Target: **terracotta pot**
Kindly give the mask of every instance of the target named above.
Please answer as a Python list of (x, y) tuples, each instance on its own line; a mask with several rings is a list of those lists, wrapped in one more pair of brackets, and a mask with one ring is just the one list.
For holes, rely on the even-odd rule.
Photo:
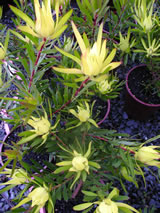
[(147, 66), (145, 64), (141, 64), (141, 65), (136, 66), (129, 70), (129, 71), (126, 77), (126, 101), (125, 110), (129, 116), (130, 117), (136, 120), (146, 120), (150, 118), (156, 111), (160, 109), (160, 104), (150, 104), (142, 101), (135, 96), (130, 89), (129, 86), (130, 77), (131, 73), (136, 72), (140, 72), (140, 68), (143, 68)]

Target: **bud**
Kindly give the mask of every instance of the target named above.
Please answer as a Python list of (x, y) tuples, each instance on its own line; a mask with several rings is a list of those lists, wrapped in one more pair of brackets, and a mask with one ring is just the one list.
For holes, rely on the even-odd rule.
[(71, 113), (76, 117), (82, 122), (84, 122), (88, 121), (88, 120), (90, 117), (90, 111), (89, 106), (87, 102), (85, 102), (86, 108), (85, 108), (81, 106), (77, 106), (78, 110), (78, 112), (74, 111), (76, 110), (71, 109), (69, 112)]
[(118, 208), (115, 202), (111, 201), (111, 199), (107, 198), (108, 199), (104, 199), (99, 205), (96, 210), (96, 213), (108, 213), (106, 212), (114, 213), (118, 213)]
[(39, 118), (36, 118), (32, 116), (31, 118), (33, 119), (29, 119), (27, 123), (32, 126), (35, 130), (35, 133), (38, 135), (43, 135), (48, 133), (50, 129), (51, 125), (49, 121), (47, 121), (49, 120), (43, 117)]
[(149, 17), (146, 16), (143, 22), (143, 28), (147, 31), (145, 32), (150, 32), (152, 29), (154, 25), (152, 20), (152, 16), (147, 16)]
[(99, 91), (103, 94), (104, 94), (111, 91), (111, 87), (113, 83), (112, 81), (110, 82), (106, 79), (107, 80), (103, 80), (97, 84), (97, 87)]
[(126, 36), (128, 37), (123, 37), (120, 31), (119, 34), (120, 38), (120, 42), (119, 47), (122, 52), (124, 52), (129, 53), (130, 51), (130, 46), (129, 41), (130, 37), (130, 33)]
[(64, 51), (69, 52), (72, 50), (72, 47), (74, 43), (73, 38), (72, 40), (69, 36), (66, 40), (66, 37), (64, 37), (64, 42), (65, 46), (64, 47)]
[(74, 157), (72, 161), (72, 168), (71, 166), (70, 171), (73, 171), (78, 172), (84, 170), (88, 172), (89, 173), (88, 159), (80, 154), (79, 154), (74, 151), (74, 154), (75, 152), (77, 156)]
[(78, 107), (78, 117), (81, 122), (85, 122), (89, 119), (90, 115), (90, 111), (79, 106)]
[(32, 199), (32, 207), (36, 205), (40, 207), (43, 207), (48, 200), (49, 198), (49, 194), (45, 188), (43, 187), (39, 187), (35, 189), (30, 193), (29, 193), (28, 197), (31, 201)]
[(158, 151), (155, 150), (155, 148), (159, 148), (159, 146), (149, 146), (147, 147), (142, 147), (138, 150), (139, 151), (135, 153), (135, 159), (140, 161), (145, 164), (152, 166), (155, 166), (160, 167), (160, 162), (156, 160), (159, 160), (160, 159), (160, 155)]

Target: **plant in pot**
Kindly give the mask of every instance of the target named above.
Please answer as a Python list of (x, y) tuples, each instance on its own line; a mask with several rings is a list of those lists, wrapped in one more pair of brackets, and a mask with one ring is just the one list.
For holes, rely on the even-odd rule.
[[(115, 188), (113, 184), (115, 180), (120, 182), (125, 192), (127, 193), (123, 180), (127, 180), (138, 186), (137, 180), (138, 176), (144, 177), (141, 167), (148, 166), (155, 166), (159, 167), (159, 154), (158, 147), (151, 146), (146, 149), (143, 145), (136, 141), (131, 140), (127, 134), (118, 134), (115, 130), (101, 129), (99, 125), (99, 120), (93, 112), (94, 108), (98, 103), (92, 100), (95, 93), (105, 100), (118, 94), (117, 91), (118, 85), (117, 78), (113, 76), (112, 70), (119, 66), (121, 62), (113, 62), (116, 53), (116, 49), (109, 50), (106, 46), (106, 40), (103, 40), (103, 24), (100, 25), (97, 35), (97, 39), (91, 43), (85, 32), (82, 36), (73, 21), (70, 23), (78, 44), (73, 47), (71, 40), (67, 38), (67, 41), (63, 48), (59, 45), (60, 41), (58, 38), (66, 28), (66, 22), (71, 16), (71, 11), (66, 12), (63, 17), (59, 15), (60, 10), (59, 1), (55, 1), (55, 23), (53, 20), (51, 12), (51, 0), (43, 0), (41, 6), (38, 0), (34, 0), (35, 15), (36, 17), (34, 22), (34, 11), (27, 5), (24, 11), (32, 11), (32, 17), (13, 6), (10, 7), (18, 17), (14, 22), (18, 24), (17, 31), (13, 29), (9, 37), (7, 33), (8, 47), (4, 56), (1, 60), (2, 68), (2, 75), (7, 71), (5, 65), (7, 63), (17, 71), (11, 79), (15, 87), (10, 96), (10, 91), (6, 91), (0, 97), (3, 101), (0, 106), (6, 109), (11, 118), (5, 119), (5, 121), (13, 125), (13, 130), (18, 126), (23, 127), (20, 133), (18, 141), (11, 141), (10, 145), (11, 149), (4, 150), (4, 165), (0, 168), (0, 172), (10, 179), (6, 182), (0, 183), (7, 186), (0, 190), (0, 194), (11, 188), (19, 185), (24, 184), (25, 188), (17, 196), (14, 200), (16, 205), (9, 212), (23, 212), (27, 211), (36, 213), (45, 208), (48, 213), (53, 213), (56, 208), (56, 200), (68, 201), (75, 199), (78, 195), (79, 203), (82, 203), (81, 190), (84, 195), (84, 203), (74, 207), (75, 212), (83, 210), (87, 212), (93, 208), (95, 212), (139, 212), (138, 210), (126, 204), (128, 196), (120, 196), (119, 190)], [(42, 164), (38, 159), (32, 160), (32, 165), (25, 161), (25, 155), (31, 153), (32, 150), (37, 156), (45, 152), (48, 158)], [(10, 39), (11, 38), (17, 36), (17, 44), (13, 47), (15, 51), (10, 51), (11, 46)], [(4, 88), (6, 79), (2, 76), (3, 81), (2, 88)], [(10, 59), (15, 63), (9, 63)], [(22, 25), (25, 21), (27, 25)], [(52, 72), (48, 74), (48, 69)], [(23, 9), (19, 4), (19, 8)]]
[[(138, 0), (134, 2), (134, 6), (132, 10), (133, 14), (133, 19), (135, 24), (132, 23), (132, 31), (130, 42), (127, 38), (120, 37), (120, 41), (126, 44), (126, 47), (130, 45), (129, 54), (136, 54), (136, 58), (138, 57), (141, 64), (134, 67), (129, 71), (126, 77), (126, 87), (127, 91), (126, 100), (126, 110), (128, 114), (132, 117), (136, 119), (143, 120), (150, 118), (152, 114), (160, 108), (160, 73), (159, 69), (160, 61), (160, 41), (157, 36), (160, 31), (159, 18), (159, 13), (155, 11), (156, 2), (153, 0), (149, 1), (143, 0)], [(127, 48), (123, 50), (120, 46), (120, 42), (119, 46), (122, 52), (127, 54)], [(131, 43), (131, 38), (133, 42), (135, 44)]]

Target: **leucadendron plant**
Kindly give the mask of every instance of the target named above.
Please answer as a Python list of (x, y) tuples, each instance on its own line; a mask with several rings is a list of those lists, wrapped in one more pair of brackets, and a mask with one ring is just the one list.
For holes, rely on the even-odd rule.
[[(3, 157), (3, 165), (0, 169), (0, 173), (10, 179), (0, 184), (5, 186), (0, 192), (0, 194), (16, 186), (23, 184), (24, 188), (13, 201), (17, 204), (9, 210), (15, 212), (27, 212), (36, 213), (45, 209), (50, 213), (54, 213), (56, 201), (74, 199), (82, 191), (84, 195), (84, 203), (74, 207), (74, 210), (87, 212), (93, 208), (96, 213), (116, 212), (129, 213), (140, 212), (127, 204), (128, 196), (119, 196), (119, 190), (113, 187), (114, 181), (119, 181), (126, 194), (125, 180), (134, 184), (138, 189), (137, 175), (142, 176), (145, 182), (143, 171), (140, 167), (155, 166), (159, 167), (159, 146), (146, 146), (130, 139), (127, 134), (118, 133), (114, 130), (102, 129), (101, 124), (101, 119), (97, 111), (98, 102), (95, 98), (99, 97), (105, 101), (111, 98), (115, 98), (118, 94), (120, 83), (116, 74), (116, 68), (120, 66), (122, 62), (117, 57), (117, 49), (107, 43), (113, 40), (107, 41), (103, 36), (104, 25), (101, 21), (101, 16), (97, 20), (93, 39), (86, 33), (81, 33), (80, 26), (75, 20), (75, 13), (72, 20), (71, 1), (32, 0), (30, 4), (15, 0), (17, 7), (10, 6), (11, 10), (18, 16), (14, 20), (15, 28), (7, 30), (4, 26), (5, 39), (1, 35), (0, 46), (0, 53), (1, 73), (3, 82), (0, 89), (1, 109), (5, 112), (3, 119), (13, 126), (12, 131), (18, 131), (16, 141), (12, 138), (6, 149), (7, 141), (3, 142), (4, 149), (2, 153)], [(79, 7), (83, 6), (79, 12), (84, 8), (88, 8), (92, 15), (101, 15), (110, 8), (103, 8), (102, 2), (106, 5), (108, 1), (87, 1), (82, 2), (78, 1)], [(130, 39), (130, 31), (126, 37), (121, 37), (120, 47), (126, 48), (127, 53), (130, 49), (128, 43)], [(39, 157), (35, 160), (30, 158), (32, 164), (24, 160), (31, 154)], [(42, 153), (46, 159), (37, 160)], [(11, 90), (6, 90), (6, 84), (10, 86)], [(125, 1), (120, 1), (120, 5), (124, 6)], [(73, 35), (67, 26), (73, 29)], [(91, 2), (92, 10), (88, 7)]]
[[(156, 94), (160, 97), (160, 74), (159, 69), (160, 61), (159, 57), (160, 55), (160, 41), (158, 35), (160, 31), (159, 13), (156, 7), (157, 4), (155, 0), (136, 0), (133, 5), (131, 9), (132, 13), (131, 19), (133, 20), (132, 24), (132, 28), (129, 28), (128, 31), (127, 36), (122, 36), (120, 31), (119, 36), (120, 41), (118, 45), (114, 45), (120, 49), (122, 55), (125, 55), (125, 64), (129, 63), (128, 62), (128, 56), (134, 55), (133, 59), (138, 58), (140, 63), (145, 63), (147, 66), (151, 75), (151, 79), (144, 82), (147, 92), (151, 92), (152, 95)], [(126, 29), (121, 30), (125, 35), (126, 33)]]
[(156, 7), (154, 10), (155, 0), (147, 1), (149, 2), (142, 0), (137, 0), (134, 7), (135, 14), (133, 17), (137, 23), (137, 28), (135, 28), (136, 44), (137, 44), (135, 47), (134, 52), (139, 54), (141, 58), (142, 62), (146, 63), (149, 70), (152, 76), (152, 78), (149, 83), (145, 82), (150, 86), (148, 86), (150, 90), (154, 91), (153, 94), (156, 93), (160, 96), (160, 81), (159, 66), (160, 62), (159, 58), (160, 54), (160, 41), (157, 36), (157, 35), (160, 31), (159, 16), (158, 11), (156, 11)]

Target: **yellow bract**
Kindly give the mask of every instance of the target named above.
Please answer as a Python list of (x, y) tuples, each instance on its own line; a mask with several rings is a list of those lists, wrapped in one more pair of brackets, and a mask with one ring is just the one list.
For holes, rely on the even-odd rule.
[(42, 7), (40, 7), (39, 0), (34, 0), (35, 10), (36, 19), (35, 24), (35, 30), (38, 35), (43, 38), (47, 38), (51, 36), (54, 32), (55, 23), (54, 23), (51, 11), (51, 5), (50, 0), (46, 0), (43, 2), (42, 3)]
[(90, 77), (91, 80), (97, 81), (101, 81), (101, 80), (106, 78), (107, 77), (106, 73), (113, 69), (117, 67), (122, 63), (120, 62), (112, 62), (113, 59), (116, 53), (116, 49), (113, 49), (109, 55), (107, 57), (108, 51), (106, 47), (106, 40), (102, 41), (102, 38), (103, 24), (100, 25), (97, 40), (93, 45), (93, 47), (86, 45), (79, 32), (74, 23), (72, 21), (72, 27), (81, 51), (81, 60), (77, 57), (70, 54), (56, 47), (56, 49), (60, 52), (73, 60), (80, 65), (80, 69), (72, 68), (63, 68), (53, 67), (53, 69), (59, 72), (65, 73), (68, 74), (82, 74), (86, 76), (86, 77)]
[(160, 158), (160, 154), (159, 152), (155, 150), (155, 148), (159, 148), (159, 146), (145, 146), (147, 147), (142, 147), (138, 150), (139, 151), (135, 153), (135, 159), (141, 161), (141, 162), (150, 166), (155, 166), (160, 167), (160, 162), (158, 161)]

